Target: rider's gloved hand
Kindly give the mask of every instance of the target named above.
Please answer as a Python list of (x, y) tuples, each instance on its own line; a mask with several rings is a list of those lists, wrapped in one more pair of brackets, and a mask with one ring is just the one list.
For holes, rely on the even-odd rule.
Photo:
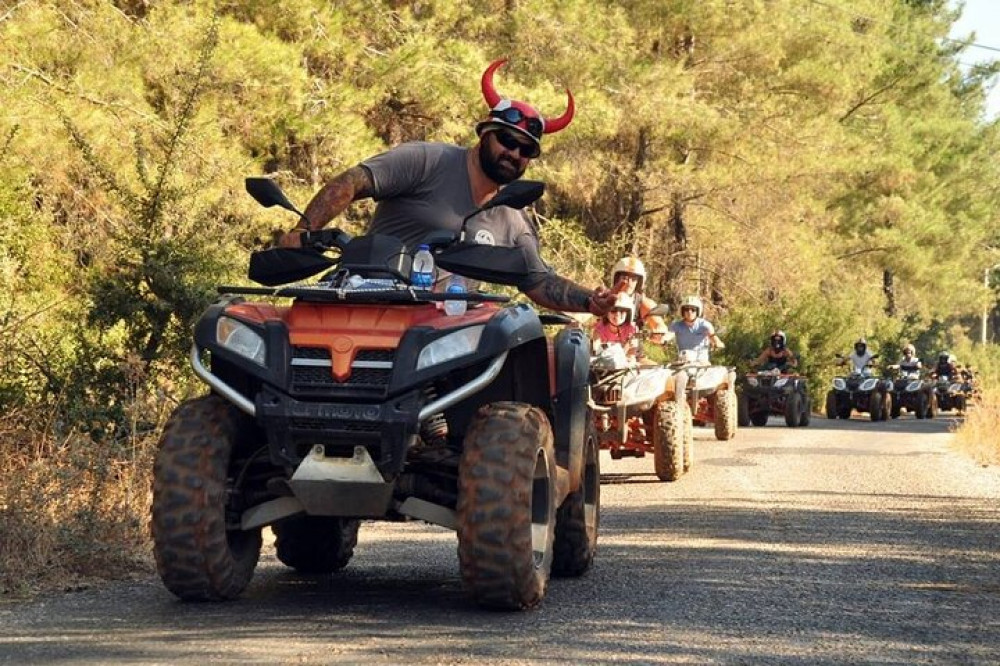
[(291, 230), (280, 235), (276, 243), (278, 247), (287, 248), (301, 248), (302, 246), (301, 240), (304, 229), (300, 227), (296, 227)]

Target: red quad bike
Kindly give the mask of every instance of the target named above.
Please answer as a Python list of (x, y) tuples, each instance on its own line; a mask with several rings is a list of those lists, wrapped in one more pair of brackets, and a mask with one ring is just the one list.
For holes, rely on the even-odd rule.
[[(398, 520), (417, 519), (457, 530), (460, 575), (475, 601), (487, 608), (513, 610), (534, 608), (544, 598), (549, 576), (580, 576), (590, 568), (595, 553), (599, 518), (599, 452), (588, 409), (589, 340), (581, 330), (565, 328), (549, 339), (542, 325), (568, 323), (564, 315), (540, 315), (526, 304), (506, 305), (507, 297), (478, 293), (446, 294), (469, 303), (466, 313), (452, 316), (437, 307), (447, 296), (410, 285), (411, 254), (397, 239), (377, 234), (352, 238), (336, 229), (304, 233), (304, 249), (277, 248), (253, 254), (249, 277), (269, 287), (221, 287), (222, 299), (208, 308), (196, 326), (190, 362), (211, 393), (179, 405), (163, 431), (154, 468), (152, 531), (157, 568), (164, 585), (182, 600), (222, 600), (238, 597), (251, 580), (262, 547), (261, 527), (272, 526), (279, 561), (301, 572), (327, 574), (345, 567), (353, 555), (361, 519)], [(465, 243), (462, 235), (436, 231), (425, 240), (436, 252), (437, 265), (474, 280), (517, 285), (528, 271), (521, 250)], [(500, 205), (522, 208), (542, 195), (542, 183), (514, 182), (477, 212)], [(297, 211), (272, 180), (260, 178), (247, 180), (247, 189), (259, 203)], [(285, 306), (245, 300), (246, 295), (291, 298)], [(278, 286), (327, 271), (317, 283)], [(323, 253), (330, 249), (341, 251), (336, 261)]]

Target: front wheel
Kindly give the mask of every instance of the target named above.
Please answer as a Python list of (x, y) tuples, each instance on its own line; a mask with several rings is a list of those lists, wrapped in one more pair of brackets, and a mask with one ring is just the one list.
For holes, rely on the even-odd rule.
[(938, 410), (938, 406), (936, 393), (932, 392), (928, 393), (927, 406), (925, 413), (925, 418), (929, 419), (933, 419), (936, 417)]
[(838, 412), (837, 397), (834, 391), (830, 390), (827, 394), (825, 404), (825, 411), (828, 419), (836, 419), (838, 416)]
[(785, 406), (785, 418), (786, 426), (791, 427), (797, 427), (801, 415), (801, 411), (802, 407), (800, 394), (793, 392), (787, 395)]
[(676, 400), (669, 400), (661, 403), (656, 407), (656, 417), (653, 435), (654, 451), (654, 466), (657, 477), (662, 481), (670, 482), (675, 481), (683, 474), (685, 429), (691, 427), (684, 422), (689, 419), (688, 410), (682, 409)]
[(749, 404), (749, 400), (745, 394), (740, 394), (738, 399), (737, 422), (739, 427), (746, 427), (750, 426)]
[(227, 524), (227, 514), (238, 513), (243, 507), (244, 490), (232, 480), (244, 477), (240, 472), (251, 463), (255, 431), (251, 420), (220, 397), (209, 395), (182, 403), (173, 413), (163, 430), (154, 464), (151, 532), (157, 569), (166, 588), (182, 600), (201, 601), (233, 599), (241, 594), (251, 580), (262, 545), (261, 528), (243, 531), (237, 524)]
[(599, 521), (600, 497), (600, 459), (596, 435), (589, 427), (583, 447), (583, 466), (579, 488), (567, 496), (556, 515), (554, 554), (551, 572), (553, 576), (566, 577), (582, 576), (591, 566), (596, 551)]
[(715, 403), (714, 416), (714, 432), (717, 440), (724, 441), (733, 439), (737, 435), (738, 421), (738, 408), (737, 399), (734, 389), (721, 389), (716, 392), (714, 398)]
[(803, 395), (803, 407), (800, 419), (799, 420), (798, 426), (803, 427), (809, 426), (811, 418), (811, 398), (807, 395)]
[(873, 391), (869, 397), (869, 408), (870, 420), (874, 422), (882, 420), (882, 409), (883, 403), (881, 394), (877, 391)]
[(461, 577), (475, 600), (484, 607), (501, 610), (529, 609), (538, 605), (544, 597), (553, 560), (555, 531), (556, 467), (551, 427), (546, 416), (540, 409), (522, 403), (498, 402), (481, 407), (470, 423), (460, 460), (457, 511), (458, 551)]

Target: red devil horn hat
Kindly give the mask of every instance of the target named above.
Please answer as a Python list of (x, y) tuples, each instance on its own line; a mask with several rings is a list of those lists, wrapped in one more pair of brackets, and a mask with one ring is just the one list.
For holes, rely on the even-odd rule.
[[(568, 98), (566, 111), (559, 117), (552, 119), (545, 119), (531, 106), (523, 102), (506, 100), (496, 91), (493, 81), (494, 73), (507, 62), (506, 58), (493, 61), (484, 72), (481, 81), (483, 96), (492, 111), (498, 111), (510, 107), (518, 108), (527, 116), (537, 118), (542, 124), (542, 133), (548, 134), (557, 132), (565, 128), (573, 118), (575, 110), (574, 98), (570, 90), (566, 90)], [(523, 126), (518, 128), (524, 130)]]

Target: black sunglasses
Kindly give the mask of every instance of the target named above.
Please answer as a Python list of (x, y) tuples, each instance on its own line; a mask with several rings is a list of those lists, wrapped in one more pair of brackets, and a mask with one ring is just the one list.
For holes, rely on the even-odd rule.
[(506, 149), (511, 151), (518, 150), (521, 156), (528, 158), (536, 158), (540, 153), (540, 149), (538, 145), (534, 143), (528, 143), (521, 140), (512, 132), (502, 131), (496, 131), (494, 133), (498, 142)]
[(697, 308), (692, 306), (682, 306), (681, 308), (681, 312), (697, 312)]
[(509, 107), (502, 110), (494, 110), (490, 112), (490, 116), (503, 120), (505, 122), (516, 125), (524, 121), (524, 127), (529, 133), (537, 138), (541, 138), (543, 131), (543, 124), (540, 118), (527, 116), (519, 109), (515, 107)]

